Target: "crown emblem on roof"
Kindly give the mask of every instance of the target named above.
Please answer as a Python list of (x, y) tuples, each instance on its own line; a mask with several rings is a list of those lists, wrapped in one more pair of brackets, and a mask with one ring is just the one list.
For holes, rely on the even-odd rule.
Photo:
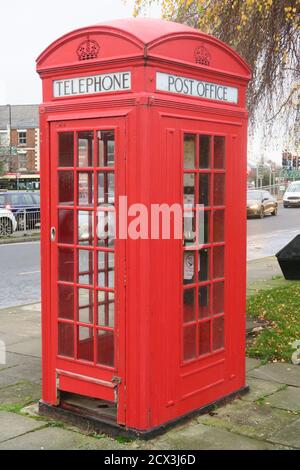
[(99, 53), (100, 47), (97, 41), (93, 40), (91, 40), (87, 35), (87, 39), (81, 43), (77, 49), (77, 52), (79, 60), (88, 60), (97, 58)]
[(211, 55), (207, 49), (203, 44), (200, 44), (195, 50), (195, 55), (196, 63), (203, 65), (209, 66), (210, 65)]

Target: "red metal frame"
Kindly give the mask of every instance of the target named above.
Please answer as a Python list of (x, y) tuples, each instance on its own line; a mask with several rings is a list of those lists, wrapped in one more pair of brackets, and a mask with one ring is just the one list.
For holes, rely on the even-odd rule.
[[(59, 406), (59, 389), (98, 398), (117, 400), (118, 410), (117, 422), (129, 428), (148, 430), (174, 419), (243, 388), (245, 384), (245, 340), (246, 200), (246, 155), (247, 133), (246, 89), (250, 76), (250, 69), (236, 53), (220, 41), (182, 25), (157, 20), (131, 19), (77, 30), (54, 42), (38, 58), (38, 70), (43, 80), (43, 103), (40, 108), (41, 142), (41, 203), (42, 221), (41, 250), (42, 257), (43, 365), (43, 402)], [(200, 282), (200, 286), (210, 285), (210, 306), (212, 301), (212, 285), (225, 281), (224, 309), (218, 317), (225, 317), (224, 346), (212, 351), (212, 334), (210, 338), (210, 353), (184, 359), (183, 328), (183, 290), (193, 287), (197, 293), (198, 283), (183, 285), (183, 251), (196, 251), (194, 266), (198, 266), (198, 247), (184, 246), (182, 240), (127, 239), (115, 241), (115, 285), (113, 290), (107, 283), (99, 289), (104, 293), (115, 292), (115, 368), (57, 355), (57, 274), (58, 270), (57, 241), (50, 242), (50, 227), (59, 228), (57, 216), (57, 177), (58, 133), (94, 131), (94, 158), (97, 153), (96, 130), (115, 130), (115, 187), (116, 209), (118, 195), (127, 195), (127, 204), (142, 203), (150, 210), (152, 204), (183, 204), (183, 174), (196, 174), (195, 195), (199, 192), (198, 175), (210, 174), (210, 197), (213, 202), (214, 180), (218, 174), (225, 174), (225, 200), (222, 206), (206, 206), (205, 212), (210, 214), (209, 225), (211, 237), (214, 230), (213, 210), (225, 211), (224, 240), (209, 240), (205, 247), (210, 250), (210, 277)], [(112, 246), (97, 247), (97, 173), (113, 172), (112, 167), (102, 168), (94, 167), (64, 168), (61, 172), (72, 171), (74, 175), (74, 205), (65, 207), (73, 211), (90, 209), (94, 214), (94, 248), (78, 244), (77, 229), (74, 242), (76, 267), (79, 249), (89, 251), (89, 273), (93, 259), (94, 279), (89, 286), (93, 292), (94, 332), (98, 329), (96, 325), (98, 261), (97, 252), (113, 253)], [(163, 72), (238, 88), (238, 98), (236, 105), (156, 90), (156, 72)], [(53, 80), (90, 76), (123, 71), (131, 72), (131, 90), (123, 91), (53, 98)], [(211, 135), (211, 147), (215, 136), (224, 136), (226, 144), (224, 169), (211, 167), (199, 169), (197, 156), (195, 169), (184, 169), (184, 134), (194, 134), (198, 150), (200, 135)], [(77, 206), (78, 172), (91, 172), (94, 188), (93, 208)], [(79, 61), (77, 50), (87, 37), (100, 45), (99, 56)], [(224, 246), (224, 278), (213, 279), (213, 249)], [(209, 50), (210, 64), (202, 65), (195, 60), (195, 53), (200, 44)], [(75, 267), (73, 282), (75, 289), (74, 305), (77, 301), (78, 273)], [(64, 318), (63, 323), (79, 326), (87, 326), (74, 317), (74, 322)], [(206, 318), (194, 320), (198, 348), (198, 325), (205, 322)], [(109, 275), (106, 255), (103, 264), (107, 281)], [(77, 358), (77, 334), (74, 338), (74, 353)], [(89, 198), (93, 197), (93, 191), (90, 183)], [(73, 153), (77, 155), (77, 138)], [(211, 330), (213, 318), (209, 317)], [(103, 330), (112, 331), (108, 325)], [(104, 182), (103, 191), (108, 192)]]

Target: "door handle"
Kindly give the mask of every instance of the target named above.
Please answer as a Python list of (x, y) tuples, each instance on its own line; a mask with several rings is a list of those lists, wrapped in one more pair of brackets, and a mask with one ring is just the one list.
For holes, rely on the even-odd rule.
[(50, 232), (50, 236), (51, 242), (54, 242), (56, 239), (56, 229), (55, 227), (51, 227)]

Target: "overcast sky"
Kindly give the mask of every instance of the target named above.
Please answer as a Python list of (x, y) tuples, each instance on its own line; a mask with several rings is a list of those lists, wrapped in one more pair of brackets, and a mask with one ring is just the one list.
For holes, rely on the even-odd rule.
[[(7, 104), (31, 104), (40, 103), (42, 99), (42, 90), (41, 81), (35, 70), (35, 61), (39, 54), (51, 43), (59, 37), (75, 29), (113, 19), (124, 18), (132, 16), (134, 0), (127, 0), (126, 3), (120, 0), (8, 0), (1, 2), (0, 13), (0, 42), (1, 46), (0, 59), (0, 105)], [(252, 146), (256, 158), (260, 158), (262, 139), (258, 132)], [(146, 16), (160, 17), (160, 10), (158, 6), (154, 6), (147, 11)]]
[[(8, 0), (1, 2), (0, 13), (0, 42), (1, 46), (0, 59), (0, 104), (29, 104), (40, 103), (42, 98), (41, 87), (41, 81), (35, 70), (35, 61), (38, 55), (54, 40), (72, 30), (112, 19), (131, 17), (133, 9), (133, 0), (127, 0), (126, 5), (120, 0)], [(159, 7), (154, 7), (148, 11), (148, 16), (159, 17)]]

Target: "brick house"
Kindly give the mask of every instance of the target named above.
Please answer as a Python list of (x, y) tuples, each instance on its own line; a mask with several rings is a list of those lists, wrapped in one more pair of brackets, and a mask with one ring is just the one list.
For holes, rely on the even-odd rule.
[(0, 158), (4, 163), (6, 173), (33, 174), (39, 173), (40, 167), (39, 134), (39, 124), (38, 105), (5, 105), (0, 107)]

